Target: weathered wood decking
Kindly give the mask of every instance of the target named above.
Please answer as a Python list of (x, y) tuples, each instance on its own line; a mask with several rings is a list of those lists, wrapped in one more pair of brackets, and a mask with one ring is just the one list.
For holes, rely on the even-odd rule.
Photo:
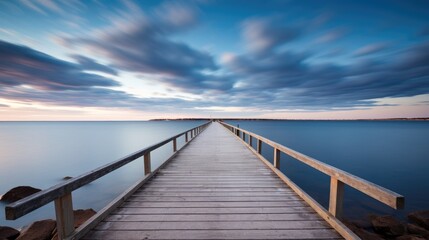
[(203, 132), (183, 149), (161, 170), (144, 185), (85, 236), (83, 239), (337, 239), (342, 237), (329, 225), (305, 202), (271, 171), (263, 162), (232, 134), (218, 123), (213, 123)]

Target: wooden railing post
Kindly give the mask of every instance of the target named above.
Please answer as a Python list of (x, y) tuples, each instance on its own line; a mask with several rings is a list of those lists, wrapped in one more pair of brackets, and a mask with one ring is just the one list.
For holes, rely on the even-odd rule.
[(246, 141), (245, 138), (246, 134), (245, 136), (245, 132), (242, 132), (242, 138), (244, 142)]
[(144, 169), (145, 175), (147, 175), (151, 173), (151, 157), (150, 152), (146, 152), (148, 153), (144, 154)]
[(278, 169), (280, 169), (280, 150), (279, 150), (276, 148), (274, 148), (274, 167)]
[(259, 139), (257, 139), (257, 151), (260, 155), (261, 154), (262, 146), (262, 141)]
[(343, 201), (344, 187), (344, 183), (340, 181), (334, 177), (331, 177), (330, 188), (329, 208), (329, 212), (334, 216), (339, 219), (341, 218), (343, 209), (342, 210)]
[(249, 145), (252, 146), (253, 139), (252, 135), (249, 135)]
[(186, 132), (185, 135), (185, 142), (188, 142), (188, 132)]
[(175, 137), (173, 140), (173, 152), (176, 152), (177, 150), (177, 141)]
[(71, 234), (74, 230), (74, 217), (72, 200), (72, 196), (71, 192), (64, 194), (63, 196), (56, 199), (55, 200), (55, 208), (57, 228), (58, 235), (59, 239), (64, 239), (69, 236), (71, 235)]

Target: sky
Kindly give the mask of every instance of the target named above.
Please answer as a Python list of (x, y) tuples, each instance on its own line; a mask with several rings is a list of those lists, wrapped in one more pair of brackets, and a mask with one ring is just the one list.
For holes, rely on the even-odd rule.
[(342, 0), (310, 1), (306, 0), (224, 1), (205, 0), (185, 1), (119, 1), (1, 0), (0, 8), (0, 121), (27, 120), (144, 120), (156, 118), (188, 118), (195, 117), (220, 118), (333, 119), (361, 119), (409, 117), (429, 117), (429, 2), (424, 0), (364, 0), (358, 1)]

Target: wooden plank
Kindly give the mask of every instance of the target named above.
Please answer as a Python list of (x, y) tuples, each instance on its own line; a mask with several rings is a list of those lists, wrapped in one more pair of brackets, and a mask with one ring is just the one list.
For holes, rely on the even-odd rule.
[(104, 220), (109, 222), (118, 221), (127, 222), (127, 221), (150, 222), (170, 222), (170, 221), (174, 222), (179, 221), (183, 222), (214, 221), (286, 221), (299, 220), (303, 221), (314, 220), (320, 220), (320, 216), (315, 213), (291, 213), (287, 214), (187, 214), (165, 215), (111, 215)]
[(219, 201), (213, 202), (185, 202), (181, 201), (177, 202), (150, 202), (130, 201), (126, 201), (126, 208), (260, 208), (264, 207), (268, 208), (279, 207), (303, 207), (307, 205), (301, 201), (287, 201), (265, 202), (254, 202), (256, 201), (248, 202), (223, 202)]
[(136, 191), (133, 196), (162, 196), (166, 197), (170, 196), (185, 197), (211, 197), (215, 196), (220, 197), (243, 197), (247, 196), (248, 197), (256, 197), (267, 196), (274, 197), (279, 196), (277, 197), (288, 196), (296, 196), (295, 192), (291, 191), (285, 192), (287, 191), (277, 192), (267, 191), (263, 192), (259, 191), (260, 192), (251, 191), (253, 192), (182, 192), (176, 192), (172, 191), (168, 192), (160, 191)]
[(188, 240), (197, 239), (203, 240), (204, 239), (261, 239), (339, 239), (337, 234), (333, 231), (328, 229), (308, 229), (304, 231), (299, 229), (292, 229), (288, 230), (211, 230), (186, 230), (164, 231), (107, 231), (109, 230), (101, 231), (93, 231), (83, 239), (126, 239), (130, 240), (153, 239), (184, 239)]
[(281, 202), (288, 201), (300, 201), (302, 200), (298, 197), (294, 195), (262, 196), (231, 196), (227, 195), (221, 196), (201, 196), (203, 197), (195, 196), (150, 196), (142, 195), (138, 196), (134, 195), (128, 199), (128, 201), (153, 202), (176, 202), (180, 201), (187, 202), (214, 202), (218, 201), (223, 202), (264, 202), (283, 201)]
[(303, 207), (264, 207), (256, 208), (248, 207), (238, 208), (234, 207), (226, 208), (228, 207), (218, 208), (136, 208), (120, 207), (115, 210), (114, 214), (126, 214), (130, 215), (135, 214), (167, 214), (165, 215), (174, 214), (231, 214), (251, 214), (286, 213), (314, 213), (313, 209), (307, 206)]
[(191, 224), (188, 222), (146, 222), (107, 222), (105, 221), (99, 224), (94, 230), (148, 230), (152, 231), (163, 230), (204, 230), (209, 229), (211, 230), (215, 229), (222, 230), (256, 230), (254, 229), (263, 230), (271, 230), (300, 229), (304, 230), (309, 229), (329, 229), (329, 225), (325, 222), (316, 220), (306, 221), (295, 220), (293, 221), (234, 221), (230, 222), (220, 221), (204, 221), (194, 222)]

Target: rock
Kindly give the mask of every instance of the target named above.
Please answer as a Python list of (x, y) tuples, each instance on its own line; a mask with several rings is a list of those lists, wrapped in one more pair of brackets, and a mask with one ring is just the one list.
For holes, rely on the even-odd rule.
[(49, 220), (45, 220), (37, 221), (33, 223), (22, 231), (21, 234), (16, 240), (49, 240), (52, 238), (52, 234), (56, 226), (56, 222), (53, 220), (47, 219)]
[(405, 226), (393, 217), (391, 216), (371, 216), (371, 222), (375, 231), (376, 232), (386, 236), (392, 237), (399, 236), (405, 234), (406, 230)]
[(427, 239), (429, 239), (429, 231), (424, 228), (421, 227), (413, 224), (407, 224), (407, 226), (408, 232), (414, 234), (419, 235), (426, 238)]
[(80, 209), (74, 211), (74, 227), (76, 228), (83, 224), (83, 223), (91, 217), (96, 214), (96, 210), (95, 212), (93, 209)]
[(41, 189), (34, 188), (29, 186), (19, 186), (10, 190), (6, 193), (5, 193), (1, 199), (1, 201), (12, 202), (14, 202), (31, 195), (37, 192), (41, 191)]
[(429, 210), (424, 210), (426, 211), (420, 211), (410, 212), (412, 213), (408, 214), (408, 218), (410, 222), (415, 223), (420, 226), (426, 229), (427, 230), (429, 230)]
[(17, 238), (20, 234), (21, 233), (17, 230), (13, 228), (5, 226), (0, 226), (0, 239), (6, 239), (13, 240)]
[(66, 176), (62, 179), (64, 180), (68, 180), (72, 178), (71, 176)]
[(362, 239), (369, 240), (384, 240), (384, 238), (383, 237), (379, 235), (365, 230), (360, 228), (354, 224), (349, 222), (345, 222), (346, 226)]
[(395, 238), (395, 240), (424, 240), (428, 238), (423, 238), (419, 236), (415, 235), (405, 235)]

